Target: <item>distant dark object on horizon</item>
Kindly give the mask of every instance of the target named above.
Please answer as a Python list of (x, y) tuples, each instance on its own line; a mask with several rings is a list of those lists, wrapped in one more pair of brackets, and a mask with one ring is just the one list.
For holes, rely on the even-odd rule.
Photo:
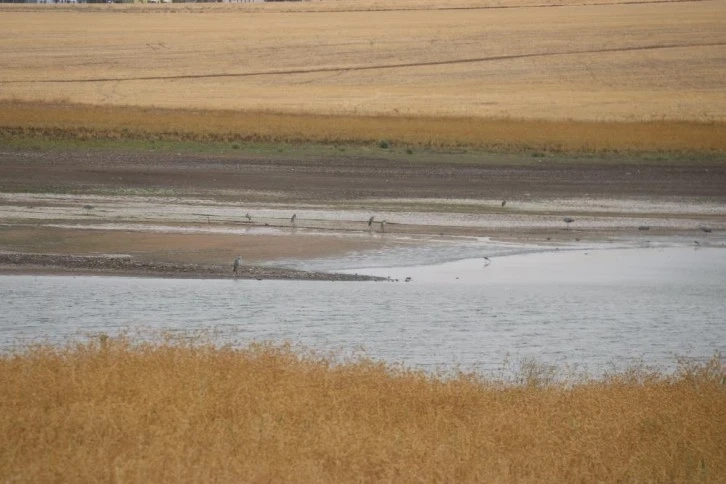
[(704, 232), (709, 233), (713, 232), (711, 231), (713, 230), (707, 227), (703, 227), (703, 226), (699, 228)]
[(501, 204), (502, 208), (503, 207), (506, 205), (507, 201), (505, 200), (503, 200)]
[(651, 230), (649, 226), (646, 226), (642, 225), (644, 226), (640, 226), (639, 225), (638, 230), (643, 231)]

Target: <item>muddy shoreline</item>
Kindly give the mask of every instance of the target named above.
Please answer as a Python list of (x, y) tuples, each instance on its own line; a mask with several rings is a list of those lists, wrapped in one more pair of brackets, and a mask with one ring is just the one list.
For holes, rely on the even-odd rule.
[(287, 269), (286, 262), (345, 256), (451, 238), (482, 237), (524, 244), (572, 244), (623, 237), (650, 239), (669, 235), (692, 237), (693, 244), (721, 244), (726, 225), (726, 160), (713, 155), (702, 160), (675, 156), (660, 161), (638, 155), (516, 154), (472, 153), (410, 154), (379, 150), (378, 154), (322, 152), (314, 157), (307, 151), (259, 154), (243, 148), (232, 153), (159, 152), (120, 148), (88, 149), (75, 147), (33, 149), (7, 146), (0, 150), (0, 273), (118, 275), (143, 277), (232, 278), (231, 263), (238, 255), (245, 261), (239, 278), (291, 280), (372, 280), (366, 277)]
[(243, 200), (249, 202), (346, 202), (376, 198), (424, 198), (533, 200), (545, 198), (571, 198), (592, 197), (679, 200), (705, 199), (726, 203), (726, 155), (713, 155), (693, 158), (687, 154), (666, 156), (625, 153), (621, 154), (533, 153), (505, 154), (462, 150), (458, 153), (414, 152), (410, 154), (388, 150), (329, 152), (313, 155), (303, 147), (285, 147), (285, 152), (256, 152), (252, 148), (217, 154), (196, 152), (129, 149), (85, 149), (80, 145), (76, 148), (34, 150), (9, 147), (0, 149), (0, 191), (38, 193), (98, 193), (121, 194), (132, 192), (180, 197), (203, 196), (221, 200)]
[(232, 273), (231, 267), (220, 265), (188, 264), (137, 260), (131, 257), (48, 254), (0, 254), (0, 274), (65, 275), (78, 275), (171, 278), (202, 279), (240, 279), (318, 281), (370, 281), (385, 280), (382, 278), (362, 275), (304, 271), (282, 268), (241, 265), (236, 276)]

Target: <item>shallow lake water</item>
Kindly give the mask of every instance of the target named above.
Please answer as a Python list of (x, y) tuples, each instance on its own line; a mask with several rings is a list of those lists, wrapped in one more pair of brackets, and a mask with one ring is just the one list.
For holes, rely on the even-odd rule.
[(336, 350), (343, 356), (362, 353), (377, 360), (431, 371), (468, 370), (491, 373), (518, 362), (532, 360), (595, 375), (640, 363), (671, 371), (678, 357), (707, 359), (726, 348), (726, 248), (691, 248), (677, 245), (656, 247), (596, 247), (572, 249), (489, 247), (489, 262), (481, 257), (456, 258), (446, 251), (429, 266), (419, 263), (431, 254), (425, 251), (408, 259), (417, 265), (394, 266), (387, 258), (365, 260), (354, 256), (343, 260), (319, 261), (326, 269), (389, 276), (393, 282), (314, 282), (235, 280), (197, 280), (54, 276), (0, 276), (3, 310), (0, 314), (0, 352), (33, 342), (64, 343), (103, 333), (112, 335), (124, 331), (152, 334), (157, 331), (186, 332), (202, 330), (221, 344), (245, 345), (253, 341), (290, 342), (320, 351)]

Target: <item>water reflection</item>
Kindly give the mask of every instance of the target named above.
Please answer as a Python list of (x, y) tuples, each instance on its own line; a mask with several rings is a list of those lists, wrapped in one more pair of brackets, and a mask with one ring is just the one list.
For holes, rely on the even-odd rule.
[(354, 271), (412, 279), (411, 283), (382, 283), (219, 280), (173, 280), (103, 277), (62, 277), (0, 276), (3, 311), (0, 315), (0, 348), (36, 341), (64, 342), (100, 332), (115, 334), (126, 329), (187, 331), (203, 329), (215, 330), (218, 342), (244, 345), (252, 341), (295, 342), (319, 350), (341, 350), (348, 353), (362, 346), (372, 358), (432, 370), (460, 367), (467, 370), (488, 371), (499, 369), (503, 362), (531, 358), (547, 363), (576, 365), (594, 374), (639, 360), (670, 370), (677, 354), (707, 358), (726, 347), (725, 309), (726, 249), (659, 248), (531, 253), (495, 258), (490, 266), (484, 268), (481, 259), (469, 259), (422, 267), (358, 268)]

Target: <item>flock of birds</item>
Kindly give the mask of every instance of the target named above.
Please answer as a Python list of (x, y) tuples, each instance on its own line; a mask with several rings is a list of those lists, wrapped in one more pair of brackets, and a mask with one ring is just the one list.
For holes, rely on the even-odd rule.
[[(242, 259), (239, 255), (233, 262), (233, 273), (236, 278), (239, 274), (239, 269), (242, 263)], [(386, 219), (378, 221), (381, 232), (385, 232)], [(372, 227), (375, 222), (375, 216), (371, 216), (367, 223), (368, 227)], [(484, 267), (489, 266), (492, 262), (489, 257), (484, 256)], [(294, 226), (298, 215), (295, 212), (290, 219), (290, 223)], [(245, 215), (245, 217), (248, 222), (252, 222), (252, 217), (248, 211)], [(563, 220), (569, 224), (575, 220), (571, 218), (567, 217)], [(501, 205), (502, 207), (506, 206), (507, 200), (502, 200)], [(404, 282), (410, 282), (412, 278), (407, 277)]]
[[(563, 220), (568, 229), (575, 219), (571, 217), (564, 217)], [(87, 215), (96, 207), (92, 205), (87, 204), (82, 206)], [(385, 219), (378, 221), (380, 226), (380, 231), (385, 233), (385, 228), (387, 221)], [(294, 212), (290, 219), (290, 224), (294, 226), (296, 225), (297, 214)], [(375, 216), (371, 216), (368, 220), (368, 227), (372, 227), (375, 222)], [(701, 231), (708, 233), (712, 232), (711, 228), (704, 226), (700, 226)], [(252, 222), (252, 217), (248, 211), (244, 216), (247, 222)], [(637, 230), (649, 230), (650, 226), (639, 226)], [(501, 207), (505, 207), (507, 203), (507, 199), (501, 201)], [(204, 215), (210, 218), (210, 215)], [(697, 240), (695, 244), (699, 245)]]
[[(575, 219), (571, 217), (564, 217), (563, 220), (568, 228), (571, 223), (575, 222)], [(377, 222), (380, 224), (380, 231), (385, 233), (385, 228), (387, 221), (384, 219)], [(83, 205), (83, 207), (86, 211), (87, 214), (96, 207), (92, 205)], [(295, 226), (297, 217), (296, 212), (291, 216), (290, 221), (291, 225)], [(368, 226), (371, 227), (375, 222), (375, 216), (371, 216), (368, 220)], [(248, 211), (244, 217), (248, 222), (252, 222), (252, 217)], [(700, 229), (705, 232), (709, 233), (713, 230), (707, 227), (701, 226)], [(650, 227), (646, 226), (639, 226), (638, 230), (649, 230)], [(507, 203), (506, 199), (501, 202), (501, 207), (505, 207)]]
[[(387, 221), (384, 219), (377, 222), (380, 226), (380, 231), (385, 233), (385, 228)], [(575, 219), (570, 217), (566, 217), (562, 219), (567, 225), (569, 229), (569, 225), (575, 221)], [(294, 226), (296, 225), (297, 214), (295, 212), (290, 219), (290, 224)], [(375, 222), (375, 216), (371, 216), (367, 223), (368, 227), (372, 227)], [(252, 221), (252, 217), (249, 212), (245, 214), (246, 221), (250, 222)], [(507, 203), (507, 199), (501, 201), (501, 207), (505, 207)]]
[[(388, 221), (384, 219), (377, 222), (380, 226), (381, 232), (385, 232), (385, 227)], [(368, 226), (372, 228), (373, 224), (376, 223), (375, 216), (371, 216), (367, 221)], [(297, 215), (295, 212), (290, 219), (290, 224), (294, 226), (296, 225)], [(248, 211), (244, 216), (248, 223), (252, 221), (252, 216)]]
[[(243, 260), (238, 256), (233, 263), (233, 273), (236, 277), (239, 273), (239, 269)], [(562, 220), (564, 221), (568, 229), (575, 219), (571, 217), (564, 217)], [(385, 228), (387, 221), (384, 219), (377, 222), (380, 224), (380, 231), (385, 233)], [(87, 204), (88, 205), (83, 205), (83, 208), (88, 215), (95, 207)], [(290, 219), (290, 224), (294, 226), (296, 225), (297, 214), (294, 212)], [(375, 222), (375, 216), (371, 216), (368, 220), (367, 225), (371, 228)], [(700, 230), (706, 233), (711, 233), (712, 229), (705, 226), (700, 226)], [(484, 267), (488, 266), (493, 262), (487, 257), (483, 257), (484, 261)], [(248, 211), (244, 217), (248, 222), (252, 222), (252, 217)], [(651, 228), (647, 226), (640, 226), (637, 230), (648, 230)], [(501, 203), (501, 207), (505, 207), (508, 201), (504, 199)], [(697, 240), (693, 242), (697, 246), (701, 246)], [(549, 236), (546, 240), (550, 240)], [(410, 278), (409, 279), (405, 282), (409, 282)]]

